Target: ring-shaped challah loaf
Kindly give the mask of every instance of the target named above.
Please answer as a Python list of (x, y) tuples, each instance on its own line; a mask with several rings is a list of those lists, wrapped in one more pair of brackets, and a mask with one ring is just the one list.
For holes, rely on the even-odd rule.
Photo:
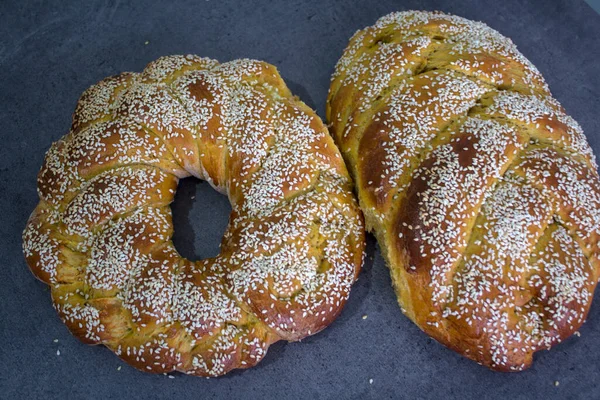
[[(224, 63), (194, 56), (169, 56), (153, 61), (142, 73), (125, 73), (104, 80), (86, 90), (76, 106), (71, 131), (50, 148), (38, 177), (39, 202), (24, 231), (24, 254), (33, 273), (51, 287), (54, 306), (71, 332), (86, 343), (106, 345), (131, 365), (150, 372), (180, 371), (201, 376), (219, 376), (235, 368), (248, 368), (261, 360), (270, 344), (281, 339), (295, 341), (324, 329), (339, 314), (360, 268), (364, 249), (363, 218), (353, 198), (350, 181), (340, 154), (318, 116), (291, 94), (273, 65), (248, 59)], [(195, 262), (182, 258), (173, 246), (170, 207), (179, 179), (190, 175), (203, 179), (228, 196), (233, 209), (218, 257)]]
[(600, 270), (598, 243), (600, 238), (600, 186), (595, 159), (580, 127), (552, 97), (541, 74), (508, 39), (486, 25), (442, 13), (411, 11), (390, 14), (354, 35), (339, 62), (331, 84), (327, 115), (332, 124), (331, 130), (354, 175), (360, 202), (368, 227), (374, 230), (387, 262), (403, 310), (425, 333), (470, 358), (493, 369), (513, 371), (529, 367), (534, 352), (556, 344), (576, 331), (586, 318)]

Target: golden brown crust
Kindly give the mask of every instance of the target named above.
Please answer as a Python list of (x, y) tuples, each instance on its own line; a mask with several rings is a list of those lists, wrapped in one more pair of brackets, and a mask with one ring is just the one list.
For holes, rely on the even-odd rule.
[[(151, 372), (179, 371), (202, 376), (222, 375), (235, 368), (249, 368), (261, 360), (271, 343), (282, 339), (297, 340), (320, 331), (333, 321), (345, 303), (362, 262), (364, 235), (362, 216), (353, 197), (351, 183), (340, 154), (322, 122), (313, 111), (291, 95), (274, 66), (253, 60), (239, 60), (223, 64), (194, 56), (170, 56), (151, 62), (141, 74), (126, 73), (103, 80), (84, 92), (76, 108), (70, 133), (51, 146), (38, 177), (40, 201), (23, 234), (25, 256), (34, 275), (51, 286), (55, 309), (74, 335), (89, 344), (104, 344), (134, 367)], [(192, 175), (206, 180), (229, 197), (233, 210), (219, 257), (195, 262), (183, 259), (173, 246), (170, 208), (179, 178)]]
[(598, 236), (600, 229), (600, 186), (594, 156), (578, 124), (554, 101), (540, 73), (518, 51), (511, 41), (483, 24), (440, 13), (412, 11), (389, 14), (353, 36), (334, 72), (327, 107), (331, 129), (354, 177), (368, 228), (374, 230), (383, 251), (403, 311), (425, 332), (454, 350), (493, 369), (509, 371), (522, 370), (531, 365), (533, 352), (549, 347), (571, 335), (585, 319), (599, 275)]

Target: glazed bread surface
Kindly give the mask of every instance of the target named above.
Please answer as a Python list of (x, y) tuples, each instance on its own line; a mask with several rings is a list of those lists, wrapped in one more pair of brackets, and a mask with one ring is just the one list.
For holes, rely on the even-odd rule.
[(368, 228), (374, 231), (387, 263), (402, 311), (429, 335), (463, 355), (495, 370), (516, 371), (530, 367), (534, 352), (550, 347), (576, 332), (587, 316), (599, 274), (598, 243), (600, 228), (600, 186), (595, 159), (581, 129), (552, 96), (541, 74), (516, 48), (512, 42), (484, 24), (437, 12), (412, 11), (389, 14), (372, 26), (355, 33), (337, 65), (332, 80), (326, 111), (331, 131), (351, 171)]
[[(55, 309), (72, 333), (88, 344), (103, 344), (136, 368), (156, 373), (178, 371), (201, 376), (218, 376), (236, 368), (248, 368), (262, 360), (270, 344), (281, 339), (296, 341), (327, 327), (342, 309), (362, 262), (364, 243), (363, 218), (352, 194), (352, 185), (338, 150), (318, 116), (290, 93), (274, 66), (254, 60), (238, 60), (222, 64), (214, 60), (189, 55), (164, 57), (149, 64), (142, 73), (124, 73), (104, 80), (85, 91), (77, 104), (70, 132), (50, 147), (38, 177), (39, 203), (30, 218), (23, 235), (24, 254), (34, 275), (50, 286)], [(191, 176), (203, 179), (228, 196), (233, 210), (217, 257), (194, 262), (180, 257), (172, 242), (173, 227), (170, 207), (180, 178)]]

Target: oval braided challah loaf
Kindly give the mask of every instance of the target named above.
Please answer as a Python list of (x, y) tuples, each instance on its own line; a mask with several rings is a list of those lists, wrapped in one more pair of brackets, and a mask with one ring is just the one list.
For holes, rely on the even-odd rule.
[(388, 265), (403, 312), (430, 336), (473, 360), (497, 370), (522, 370), (531, 365), (533, 352), (553, 345), (576, 331), (586, 317), (598, 277), (598, 243), (600, 231), (600, 184), (593, 155), (579, 126), (553, 98), (540, 74), (507, 38), (483, 24), (440, 13), (414, 12), (393, 13), (354, 35), (337, 66), (330, 89), (327, 114), (335, 138), (353, 174), (368, 228), (374, 230)]
[[(127, 73), (103, 80), (86, 91), (77, 104), (70, 133), (51, 146), (37, 180), (41, 201), (31, 216), (23, 236), (26, 260), (36, 276), (51, 286), (55, 308), (72, 332), (86, 343), (106, 345), (127, 362), (140, 369), (155, 372), (179, 371), (204, 376), (222, 375), (232, 369), (251, 367), (261, 360), (270, 344), (278, 340), (297, 340), (322, 330), (338, 315), (361, 266), (364, 244), (363, 219), (351, 192), (351, 183), (339, 152), (318, 116), (290, 93), (274, 66), (259, 61), (239, 60), (223, 64), (193, 56), (171, 56), (152, 62), (141, 74)], [(182, 258), (171, 243), (173, 229), (169, 204), (173, 199), (179, 178), (192, 175), (205, 180), (229, 197), (233, 209), (218, 257), (194, 262)]]

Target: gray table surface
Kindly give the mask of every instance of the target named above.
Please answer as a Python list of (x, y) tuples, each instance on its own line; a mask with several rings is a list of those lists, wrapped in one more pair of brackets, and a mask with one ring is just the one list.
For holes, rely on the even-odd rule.
[[(295, 1), (273, 4), (251, 0), (237, 2), (204, 0), (126, 4), (120, 1), (60, 2), (4, 0), (0, 4), (0, 211), (0, 398), (324, 398), (534, 398), (600, 398), (600, 307), (595, 303), (580, 333), (549, 352), (539, 353), (531, 370), (516, 374), (494, 373), (461, 357), (430, 339), (399, 312), (388, 274), (374, 240), (370, 236), (366, 263), (343, 314), (328, 329), (299, 343), (277, 343), (258, 367), (210, 380), (174, 374), (174, 379), (137, 372), (103, 347), (87, 347), (72, 337), (53, 311), (47, 288), (30, 275), (21, 252), (21, 232), (37, 201), (35, 178), (47, 148), (67, 131), (75, 102), (82, 91), (99, 79), (126, 70), (140, 71), (152, 59), (168, 54), (193, 53), (225, 61), (242, 57), (263, 59), (276, 65), (294, 92), (322, 115), (331, 72), (351, 34), (390, 11), (408, 9), (438, 9), (483, 21), (513, 39), (525, 55), (543, 72), (554, 94), (583, 127), (596, 153), (600, 155), (600, 68), (600, 18), (583, 0), (495, 1), (411, 1)], [(182, 181), (173, 208), (176, 246), (184, 256), (197, 259), (217, 254), (219, 240), (225, 228), (229, 209), (226, 198), (211, 190), (207, 184), (189, 179)]]

